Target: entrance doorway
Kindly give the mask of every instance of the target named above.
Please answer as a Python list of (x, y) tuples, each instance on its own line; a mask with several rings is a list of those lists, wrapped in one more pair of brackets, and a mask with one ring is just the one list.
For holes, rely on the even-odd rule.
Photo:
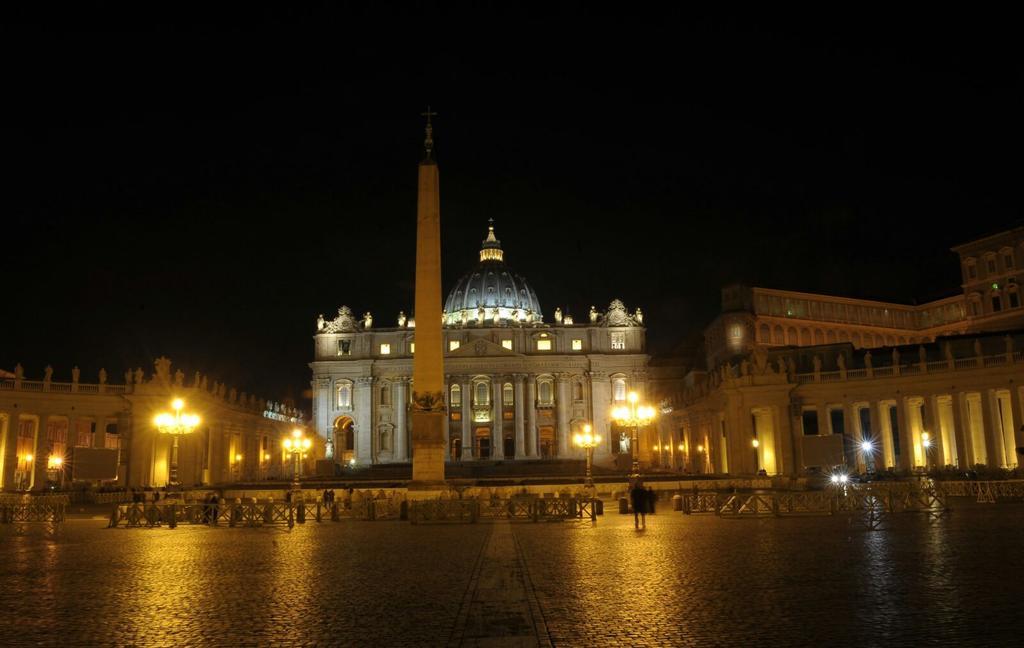
[(540, 458), (553, 458), (555, 455), (555, 431), (553, 426), (541, 426), (538, 430), (538, 447)]
[(450, 440), (450, 461), (458, 461), (461, 459), (462, 449), (462, 443), (461, 438), (457, 436), (453, 436)]
[(342, 416), (335, 421), (334, 430), (335, 460), (339, 463), (348, 464), (354, 457), (354, 424), (351, 418)]
[(490, 428), (484, 427), (480, 427), (475, 430), (476, 457), (480, 459), (489, 459), (491, 456), (491, 432)]

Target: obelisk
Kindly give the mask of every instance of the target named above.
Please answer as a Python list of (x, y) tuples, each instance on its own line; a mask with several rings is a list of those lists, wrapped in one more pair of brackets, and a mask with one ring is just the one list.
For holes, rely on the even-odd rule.
[(425, 156), (418, 169), (417, 237), (415, 280), (415, 330), (414, 334), (412, 438), (413, 453), (412, 486), (431, 486), (443, 482), (445, 454), (444, 421), (445, 416), (442, 320), (440, 220), (438, 167), (433, 157), (433, 147), (431, 118), (434, 114), (427, 107), (426, 118)]

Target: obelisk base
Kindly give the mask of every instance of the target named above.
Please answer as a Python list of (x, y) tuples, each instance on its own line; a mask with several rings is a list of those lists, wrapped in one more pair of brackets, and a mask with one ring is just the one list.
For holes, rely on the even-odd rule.
[(409, 485), (410, 489), (421, 487), (431, 489), (434, 485), (444, 485), (446, 448), (444, 437), (444, 422), (445, 412), (441, 411), (433, 412), (413, 411), (412, 416), (413, 428), (412, 432), (413, 452), (412, 481)]

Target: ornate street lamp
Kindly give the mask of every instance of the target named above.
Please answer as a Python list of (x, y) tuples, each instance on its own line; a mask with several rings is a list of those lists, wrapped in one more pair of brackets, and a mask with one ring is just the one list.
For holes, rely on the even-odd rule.
[(311, 448), (312, 443), (311, 439), (305, 437), (301, 429), (296, 428), (292, 430), (291, 437), (285, 438), (283, 442), (284, 451), (292, 455), (293, 459), (293, 480), (291, 486), (292, 490), (299, 490), (301, 487), (299, 480), (300, 472), (300, 460), (304, 453)]
[(177, 398), (172, 401), (173, 414), (167, 413), (160, 413), (153, 419), (158, 432), (171, 435), (173, 440), (170, 470), (168, 486), (172, 488), (180, 488), (180, 483), (178, 476), (178, 440), (180, 436), (193, 432), (200, 422), (200, 416), (183, 412), (184, 400)]
[(592, 434), (592, 428), (590, 424), (584, 425), (582, 434), (578, 433), (574, 435), (573, 440), (576, 446), (585, 449), (586, 453), (586, 471), (585, 488), (591, 488), (594, 486), (592, 476), (592, 458), (594, 449), (600, 444), (601, 440), (600, 435)]
[(632, 460), (631, 477), (638, 477), (640, 473), (639, 466), (639, 453), (638, 434), (639, 428), (649, 425), (655, 417), (655, 411), (653, 407), (638, 404), (639, 398), (635, 392), (630, 392), (628, 396), (629, 405), (613, 408), (612, 417), (619, 425), (631, 428), (631, 448)]

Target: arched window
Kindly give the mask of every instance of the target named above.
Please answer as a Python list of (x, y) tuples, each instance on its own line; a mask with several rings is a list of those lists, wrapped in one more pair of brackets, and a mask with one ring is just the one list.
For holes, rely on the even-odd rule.
[(381, 386), (380, 391), (380, 405), (386, 407), (391, 405), (391, 385), (388, 383), (386, 383)]
[(484, 406), (489, 405), (489, 384), (484, 381), (479, 381), (474, 384), (474, 404), (478, 406)]
[(583, 401), (583, 387), (582, 383), (577, 381), (573, 383), (573, 400), (578, 401)]
[(502, 389), (502, 393), (503, 405), (506, 406), (512, 405), (514, 401), (514, 394), (513, 385), (510, 383), (505, 383)]
[(759, 327), (759, 342), (766, 343), (771, 343), (770, 334), (770, 327), (766, 324), (761, 324)]
[(545, 406), (545, 405), (549, 406), (553, 404), (553, 387), (551, 379), (547, 378), (548, 379), (538, 379), (538, 401), (540, 405)]
[(1020, 308), (1020, 301), (1017, 286), (1011, 284), (1007, 290), (1008, 296), (1008, 304), (1009, 308)]
[(450, 404), (453, 406), (461, 406), (461, 387), (457, 384), (452, 384), (450, 392)]
[(1000, 312), (1002, 309), (1002, 300), (1001, 296), (998, 291), (994, 291), (991, 296), (992, 312)]
[(619, 403), (626, 401), (626, 382), (624, 378), (620, 377), (617, 377), (612, 380), (612, 392), (613, 402)]
[(344, 409), (351, 408), (352, 404), (352, 383), (348, 381), (338, 381), (336, 384), (336, 407)]

